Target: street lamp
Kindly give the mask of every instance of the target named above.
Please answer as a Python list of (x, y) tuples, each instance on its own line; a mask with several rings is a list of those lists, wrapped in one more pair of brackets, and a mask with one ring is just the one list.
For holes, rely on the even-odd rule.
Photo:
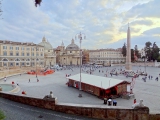
[[(80, 82), (79, 89), (81, 92), (81, 69), (82, 59), (82, 55), (81, 44), (82, 40), (86, 39), (86, 38), (85, 34), (80, 32), (81, 33), (79, 33), (75, 35), (75, 40), (78, 36), (78, 38), (80, 41), (80, 47), (79, 51), (80, 55)], [(82, 94), (80, 92), (78, 97), (82, 97)]]

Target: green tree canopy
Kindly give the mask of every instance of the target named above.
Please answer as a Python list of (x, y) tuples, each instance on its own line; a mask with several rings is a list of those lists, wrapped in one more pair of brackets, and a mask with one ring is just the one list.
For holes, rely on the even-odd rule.
[(0, 120), (3, 120), (5, 117), (4, 113), (2, 113), (4, 112), (0, 110)]
[(38, 4), (40, 7), (41, 2), (43, 1), (41, 0), (35, 0), (35, 4), (36, 8)]
[(135, 61), (134, 54), (134, 49), (131, 49), (131, 61), (134, 62)]
[(1, 4), (1, 0), (0, 1), (0, 15), (1, 17), (3, 10), (2, 12), (1, 6), (2, 2)]
[(149, 60), (147, 61), (151, 61), (152, 51), (151, 49), (152, 43), (148, 41), (148, 42), (145, 43), (145, 48), (144, 48), (146, 56), (145, 57)]
[(122, 48), (122, 53), (125, 58), (126, 54), (126, 45), (125, 42)]
[(137, 58), (140, 58), (141, 57), (138, 50), (138, 46), (136, 44), (134, 49), (135, 53), (135, 56), (136, 54)]
[(156, 46), (156, 42), (154, 42), (152, 48), (152, 52), (151, 57), (153, 61), (157, 60), (159, 56), (159, 49), (157, 45)]

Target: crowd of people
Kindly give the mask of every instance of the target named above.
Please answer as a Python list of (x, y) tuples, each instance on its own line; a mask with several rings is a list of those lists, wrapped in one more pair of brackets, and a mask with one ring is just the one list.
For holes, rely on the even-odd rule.
[[(148, 77), (149, 80), (153, 80), (154, 79), (153, 76), (146, 73), (139, 68), (134, 72), (134, 71), (129, 72), (125, 71), (126, 70), (121, 67), (123, 66), (119, 67), (120, 66), (116, 67), (112, 68), (113, 67), (96, 66), (90, 65), (82, 65), (81, 68), (81, 72), (84, 73), (90, 74), (93, 75), (96, 73), (97, 76), (97, 73), (102, 74), (104, 75), (102, 76), (108, 77), (112, 77), (114, 75), (116, 76), (121, 75), (126, 77), (137, 78), (140, 76), (142, 76), (142, 79), (145, 83)], [(73, 71), (77, 69), (80, 69), (80, 66), (73, 65), (71, 66), (64, 66), (66, 67), (61, 70), (62, 71), (69, 70)], [(159, 78), (160, 77), (160, 73), (159, 73), (159, 77), (158, 76), (154, 78), (157, 82)], [(72, 74), (67, 74), (66, 72), (66, 77), (72, 76), (70, 75)]]

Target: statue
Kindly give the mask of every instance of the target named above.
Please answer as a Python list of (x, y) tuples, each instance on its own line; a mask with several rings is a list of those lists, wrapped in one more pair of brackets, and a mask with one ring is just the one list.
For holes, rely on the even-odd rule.
[(47, 99), (54, 98), (53, 96), (53, 92), (51, 91), (50, 90), (50, 94), (45, 96), (43, 99)]
[(143, 100), (141, 98), (139, 103), (135, 103), (132, 105), (132, 109), (133, 108), (145, 107), (144, 103), (143, 105)]

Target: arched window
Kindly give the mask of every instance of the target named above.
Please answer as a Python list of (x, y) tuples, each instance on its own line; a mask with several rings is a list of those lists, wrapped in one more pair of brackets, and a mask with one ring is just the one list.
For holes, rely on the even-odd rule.
[(3, 58), (2, 61), (8, 61), (8, 59), (7, 58)]
[(20, 61), (17, 57), (15, 60), (16, 61)]
[(27, 60), (26, 58), (26, 61), (30, 61), (29, 57)]

